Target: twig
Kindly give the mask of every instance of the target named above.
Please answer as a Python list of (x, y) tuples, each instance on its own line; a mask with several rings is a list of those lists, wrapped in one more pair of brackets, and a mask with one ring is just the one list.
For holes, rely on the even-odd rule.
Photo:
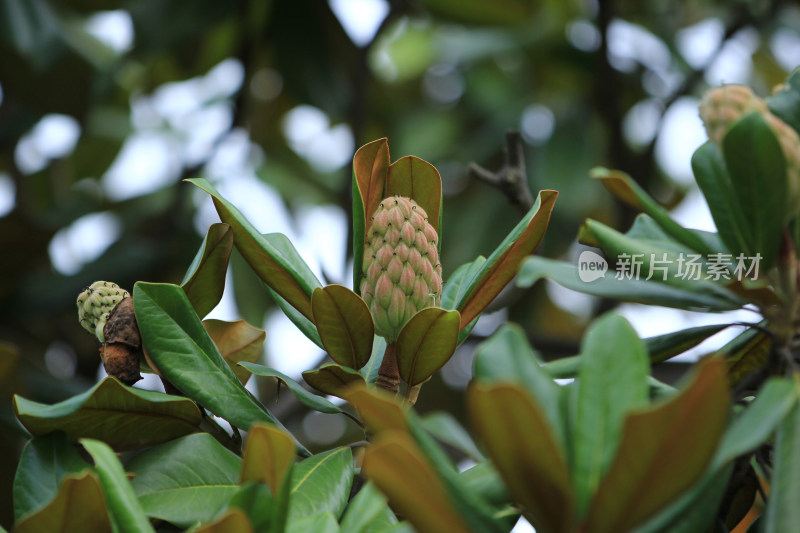
[(469, 176), (489, 184), (497, 188), (507, 196), (511, 204), (514, 205), (524, 213), (528, 212), (534, 204), (534, 199), (528, 184), (521, 134), (517, 131), (508, 131), (506, 135), (506, 144), (503, 150), (504, 164), (497, 172), (491, 172), (474, 162), (470, 163), (467, 169)]

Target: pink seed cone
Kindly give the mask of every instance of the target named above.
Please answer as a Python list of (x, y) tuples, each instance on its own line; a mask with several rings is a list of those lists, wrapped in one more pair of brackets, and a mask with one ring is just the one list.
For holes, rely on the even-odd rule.
[(438, 259), (438, 234), (428, 221), (425, 211), (411, 199), (394, 195), (383, 200), (371, 218), (370, 226), (367, 230), (363, 262), (363, 279), (360, 287), (362, 296), (370, 309), (375, 323), (376, 333), (391, 342), (395, 341), (402, 327), (421, 309), (439, 304), (442, 289), (441, 270)]

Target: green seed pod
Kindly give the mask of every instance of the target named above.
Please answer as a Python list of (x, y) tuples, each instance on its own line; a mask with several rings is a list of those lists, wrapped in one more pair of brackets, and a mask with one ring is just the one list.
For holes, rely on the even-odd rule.
[(77, 305), (80, 324), (97, 338), (99, 342), (104, 343), (105, 339), (103, 330), (110, 313), (122, 299), (128, 298), (130, 294), (112, 282), (96, 281), (83, 291), (77, 298)]
[(376, 333), (391, 342), (395, 341), (401, 329), (415, 313), (426, 307), (439, 305), (442, 289), (441, 267), (439, 263), (437, 246), (438, 238), (436, 230), (428, 223), (426, 213), (415, 201), (404, 197), (394, 196), (382, 200), (371, 219), (371, 225), (367, 232), (363, 262), (363, 277), (360, 288), (361, 295), (369, 307), (374, 320)]

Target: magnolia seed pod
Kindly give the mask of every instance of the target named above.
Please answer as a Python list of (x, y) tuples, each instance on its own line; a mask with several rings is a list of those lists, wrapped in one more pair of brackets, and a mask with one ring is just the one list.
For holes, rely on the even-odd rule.
[(102, 362), (107, 373), (115, 377), (127, 385), (131, 385), (143, 378), (139, 372), (142, 353), (142, 343), (134, 312), (133, 301), (129, 293), (113, 283), (104, 281), (97, 281), (85, 289), (77, 298), (80, 324), (103, 344), (99, 350)]
[(100, 348), (101, 359), (108, 374), (115, 377), (128, 386), (142, 379), (140, 372), (140, 358), (143, 356), (141, 338), (134, 312), (133, 299), (129, 297), (124, 299), (114, 307), (105, 323), (103, 331), (106, 343)]
[(367, 232), (363, 260), (363, 276), (360, 291), (372, 314), (376, 333), (391, 342), (395, 341), (401, 329), (419, 310), (439, 304), (442, 290), (441, 268), (438, 257), (438, 234), (428, 221), (426, 212), (413, 199), (393, 195), (382, 201), (371, 218), (371, 223)]

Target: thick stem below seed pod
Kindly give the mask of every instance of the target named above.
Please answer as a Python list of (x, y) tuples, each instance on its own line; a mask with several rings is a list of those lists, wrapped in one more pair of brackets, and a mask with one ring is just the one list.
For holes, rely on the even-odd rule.
[(142, 355), (142, 347), (141, 338), (135, 316), (133, 303), (133, 299), (129, 297), (124, 299), (112, 309), (103, 329), (103, 334), (106, 342), (100, 349), (101, 358), (105, 369), (108, 374), (115, 377), (127, 385), (131, 385), (142, 379), (140, 372), (140, 359)]
[(378, 377), (376, 381), (376, 386), (395, 394), (399, 392), (400, 377), (396, 354), (396, 343), (392, 342), (387, 344), (382, 362), (378, 372)]

